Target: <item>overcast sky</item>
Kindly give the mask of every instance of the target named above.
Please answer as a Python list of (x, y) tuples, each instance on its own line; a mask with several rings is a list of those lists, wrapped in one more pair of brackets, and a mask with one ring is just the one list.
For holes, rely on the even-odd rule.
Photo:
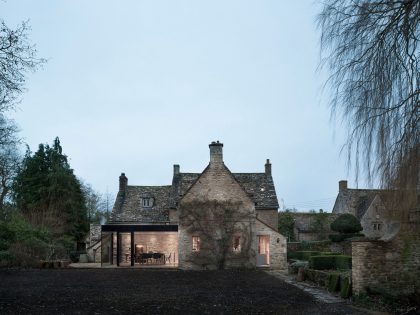
[(50, 143), (58, 136), (76, 174), (100, 192), (117, 193), (119, 173), (125, 172), (131, 185), (166, 185), (172, 182), (172, 164), (180, 164), (182, 172), (200, 172), (207, 166), (209, 159), (208, 143), (215, 140), (224, 142), (224, 162), (232, 172), (263, 172), (265, 160), (270, 157), (278, 197), (288, 206), (303, 210), (322, 208), (330, 212), (338, 190), (338, 180), (349, 178), (349, 186), (355, 185), (348, 174), (344, 155), (339, 155), (345, 132), (331, 122), (326, 93), (320, 93), (327, 76), (316, 71), (319, 60), (319, 34), (314, 20), (319, 8), (311, 1), (216, 1), (169, 1), (39, 0), (10, 0), (0, 3), (1, 16), (11, 28), (29, 18), (32, 29), (29, 37), (36, 44), (40, 56), (49, 59), (43, 69), (28, 76), (27, 89), (17, 112), (11, 114), (21, 128), (21, 136), (34, 152), (39, 143)]

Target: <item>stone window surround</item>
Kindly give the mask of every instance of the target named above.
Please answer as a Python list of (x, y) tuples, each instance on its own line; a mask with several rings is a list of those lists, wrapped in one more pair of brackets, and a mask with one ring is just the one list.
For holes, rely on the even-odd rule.
[(154, 198), (150, 197), (141, 197), (141, 204), (143, 208), (149, 208), (153, 207), (154, 202)]
[(373, 223), (373, 229), (377, 231), (380, 231), (382, 226), (382, 223), (380, 222), (377, 222)]
[(233, 245), (232, 249), (234, 253), (240, 253), (241, 251), (241, 245), (242, 239), (240, 235), (235, 235), (233, 238)]

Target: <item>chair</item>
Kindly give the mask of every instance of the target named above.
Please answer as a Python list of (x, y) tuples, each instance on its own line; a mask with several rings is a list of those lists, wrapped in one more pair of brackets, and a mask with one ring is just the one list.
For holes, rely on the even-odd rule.
[(171, 259), (172, 253), (170, 253), (169, 256), (166, 257), (165, 262), (167, 262), (171, 263)]
[(162, 253), (153, 253), (153, 259), (155, 263), (162, 263), (162, 259), (163, 255)]

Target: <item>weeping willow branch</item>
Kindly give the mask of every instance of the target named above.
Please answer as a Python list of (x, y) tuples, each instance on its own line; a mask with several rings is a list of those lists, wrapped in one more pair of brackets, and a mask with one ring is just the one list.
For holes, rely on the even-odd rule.
[(415, 190), (420, 188), (419, 178), (420, 172), (419, 146), (420, 83), (420, 1), (416, 0), (397, 1), (393, 0), (372, 1), (368, 0), (331, 0), (323, 3), (321, 12), (318, 17), (318, 25), (321, 32), (321, 49), (322, 53), (321, 66), (328, 69), (331, 74), (327, 82), (332, 95), (331, 99), (332, 117), (341, 118), (348, 124), (348, 138), (344, 147), (347, 152), (349, 166), (354, 167), (357, 179), (362, 174), (366, 174), (366, 178), (371, 184), (378, 179), (383, 187), (407, 190)]

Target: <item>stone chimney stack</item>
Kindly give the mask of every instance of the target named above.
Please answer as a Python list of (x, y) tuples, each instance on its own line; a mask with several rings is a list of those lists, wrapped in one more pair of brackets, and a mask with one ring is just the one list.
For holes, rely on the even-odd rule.
[(265, 173), (267, 176), (271, 176), (272, 174), (272, 170), (271, 166), (272, 166), (269, 159), (266, 160), (265, 169)]
[(173, 167), (173, 174), (174, 176), (180, 173), (180, 165), (176, 164), (174, 164)]
[(125, 175), (125, 173), (121, 173), (121, 176), (119, 178), (119, 190), (120, 192), (124, 192), (126, 189), (128, 181), (128, 179)]
[(216, 165), (223, 164), (223, 144), (218, 141), (216, 142), (213, 141), (209, 146), (210, 150), (210, 164), (212, 165)]
[(348, 186), (348, 184), (347, 180), (343, 180), (339, 181), (339, 192), (342, 192), (347, 190)]

